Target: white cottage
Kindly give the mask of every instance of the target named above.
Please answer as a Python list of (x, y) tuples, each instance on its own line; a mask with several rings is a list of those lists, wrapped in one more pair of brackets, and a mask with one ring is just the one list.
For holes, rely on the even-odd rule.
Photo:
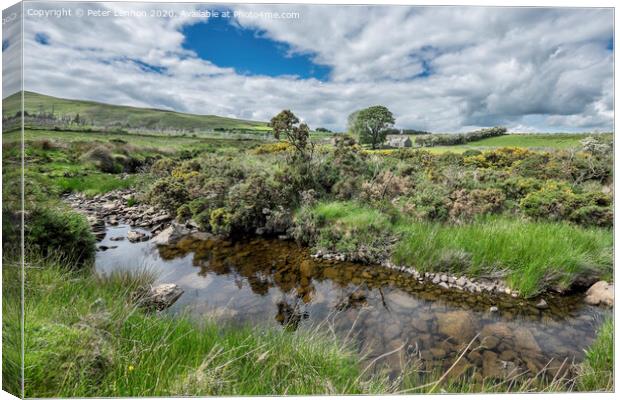
[(403, 148), (412, 147), (412, 141), (408, 135), (387, 135), (386, 138), (387, 144), (391, 147), (399, 148)]

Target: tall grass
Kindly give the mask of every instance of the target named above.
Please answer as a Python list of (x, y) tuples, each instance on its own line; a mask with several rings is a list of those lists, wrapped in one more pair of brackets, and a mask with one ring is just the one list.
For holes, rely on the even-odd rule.
[(612, 391), (614, 384), (613, 372), (614, 362), (614, 329), (613, 320), (610, 318), (601, 325), (596, 341), (586, 351), (586, 360), (581, 366), (580, 379), (578, 380), (577, 389), (581, 391)]
[(208, 320), (201, 326), (183, 317), (175, 318), (163, 315), (148, 315), (135, 308), (130, 298), (137, 288), (150, 282), (152, 278), (147, 275), (114, 274), (105, 278), (95, 276), (87, 271), (72, 272), (50, 261), (26, 269), (26, 352), (25, 393), (27, 397), (157, 396), (169, 395), (330, 394), (380, 392), (383, 387), (379, 382), (360, 379), (360, 362), (354, 352), (339, 345), (334, 339), (317, 332), (292, 333), (280, 330), (225, 327)]
[[(319, 227), (305, 227), (310, 231), (315, 230), (317, 237), (314, 242), (319, 247), (328, 251), (352, 252), (361, 249), (377, 253), (384, 252), (378, 258), (389, 256), (395, 263), (412, 266), (421, 271), (450, 272), (475, 277), (503, 278), (511, 288), (526, 296), (532, 296), (551, 287), (567, 288), (580, 276), (588, 275), (609, 278), (612, 273), (612, 256), (613, 238), (611, 230), (600, 228), (585, 228), (563, 222), (530, 221), (516, 217), (496, 216), (481, 218), (466, 224), (458, 225), (391, 217), (379, 210), (353, 202), (320, 202), (310, 211)], [(392, 250), (388, 251), (394, 239), (396, 243)]]
[(393, 258), (397, 262), (411, 265), (422, 270), (434, 270), (457, 269), (453, 272), (468, 274), (472, 276), (491, 275), (497, 276), (505, 275), (508, 284), (526, 296), (531, 296), (545, 289), (552, 284), (567, 287), (577, 276), (593, 273), (608, 277), (612, 272), (612, 255), (613, 238), (610, 230), (593, 228), (587, 229), (565, 223), (545, 222), (532, 222), (519, 219), (493, 217), (481, 219), (466, 225), (449, 225), (427, 222), (402, 223), (397, 227), (402, 237), (394, 252)]
[(54, 180), (53, 185), (57, 186), (61, 193), (68, 192), (77, 192), (86, 194), (88, 196), (92, 196), (109, 192), (113, 190), (130, 188), (136, 185), (136, 177), (125, 177), (124, 179), (117, 175), (94, 173), (86, 176), (68, 177), (61, 177)]

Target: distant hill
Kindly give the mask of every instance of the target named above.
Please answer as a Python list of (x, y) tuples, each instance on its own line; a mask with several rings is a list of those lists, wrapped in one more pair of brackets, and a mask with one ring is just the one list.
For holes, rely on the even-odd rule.
[[(24, 95), (25, 105), (25, 113), (34, 125), (39, 121), (48, 125), (55, 122), (72, 121), (78, 113), (82, 125), (90, 127), (101, 127), (131, 130), (145, 130), (203, 132), (208, 131), (250, 131), (263, 132), (269, 129), (266, 122), (253, 121), (223, 117), (212, 115), (197, 115), (166, 110), (113, 105), (91, 101), (64, 99), (26, 91)], [(20, 92), (3, 99), (3, 118), (15, 116), (20, 107)], [(53, 122), (45, 121), (46, 117)], [(42, 118), (33, 118), (38, 115)]]

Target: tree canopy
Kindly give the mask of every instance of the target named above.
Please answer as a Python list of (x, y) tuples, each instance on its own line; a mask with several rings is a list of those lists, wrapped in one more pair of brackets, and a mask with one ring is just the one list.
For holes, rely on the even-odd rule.
[(384, 106), (378, 105), (354, 112), (348, 117), (349, 130), (353, 133), (359, 135), (359, 143), (370, 144), (373, 149), (385, 141), (388, 129), (392, 127), (395, 122), (393, 114)]
[(307, 155), (308, 150), (311, 145), (309, 140), (310, 130), (307, 124), (301, 123), (298, 117), (293, 114), (290, 110), (283, 110), (269, 121), (269, 125), (273, 130), (275, 138), (279, 140), (283, 135), (289, 143), (292, 144), (300, 155)]

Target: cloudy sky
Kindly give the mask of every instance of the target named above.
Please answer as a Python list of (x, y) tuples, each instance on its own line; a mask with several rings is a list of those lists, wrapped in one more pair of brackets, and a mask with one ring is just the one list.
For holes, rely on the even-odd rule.
[[(108, 103), (161, 108), (266, 121), (283, 108), (289, 108), (313, 127), (344, 128), (347, 115), (357, 109), (380, 103), (395, 113), (398, 127), (448, 132), (463, 131), (482, 126), (505, 125), (513, 131), (571, 131), (613, 130), (613, 13), (611, 9), (366, 6), (222, 5), (99, 3), (25, 3), (24, 57), (25, 89), (60, 97), (101, 101)], [(8, 36), (3, 42), (4, 58), (11, 54), (14, 44)], [(150, 17), (156, 9), (175, 12), (172, 18)], [(57, 10), (72, 9), (72, 16), (54, 16), (44, 10)], [(206, 10), (231, 13), (208, 18)], [(272, 18), (275, 12), (280, 13), (287, 18)], [(76, 17), (76, 9), (82, 10), (85, 16)], [(5, 85), (5, 95), (15, 89)]]

